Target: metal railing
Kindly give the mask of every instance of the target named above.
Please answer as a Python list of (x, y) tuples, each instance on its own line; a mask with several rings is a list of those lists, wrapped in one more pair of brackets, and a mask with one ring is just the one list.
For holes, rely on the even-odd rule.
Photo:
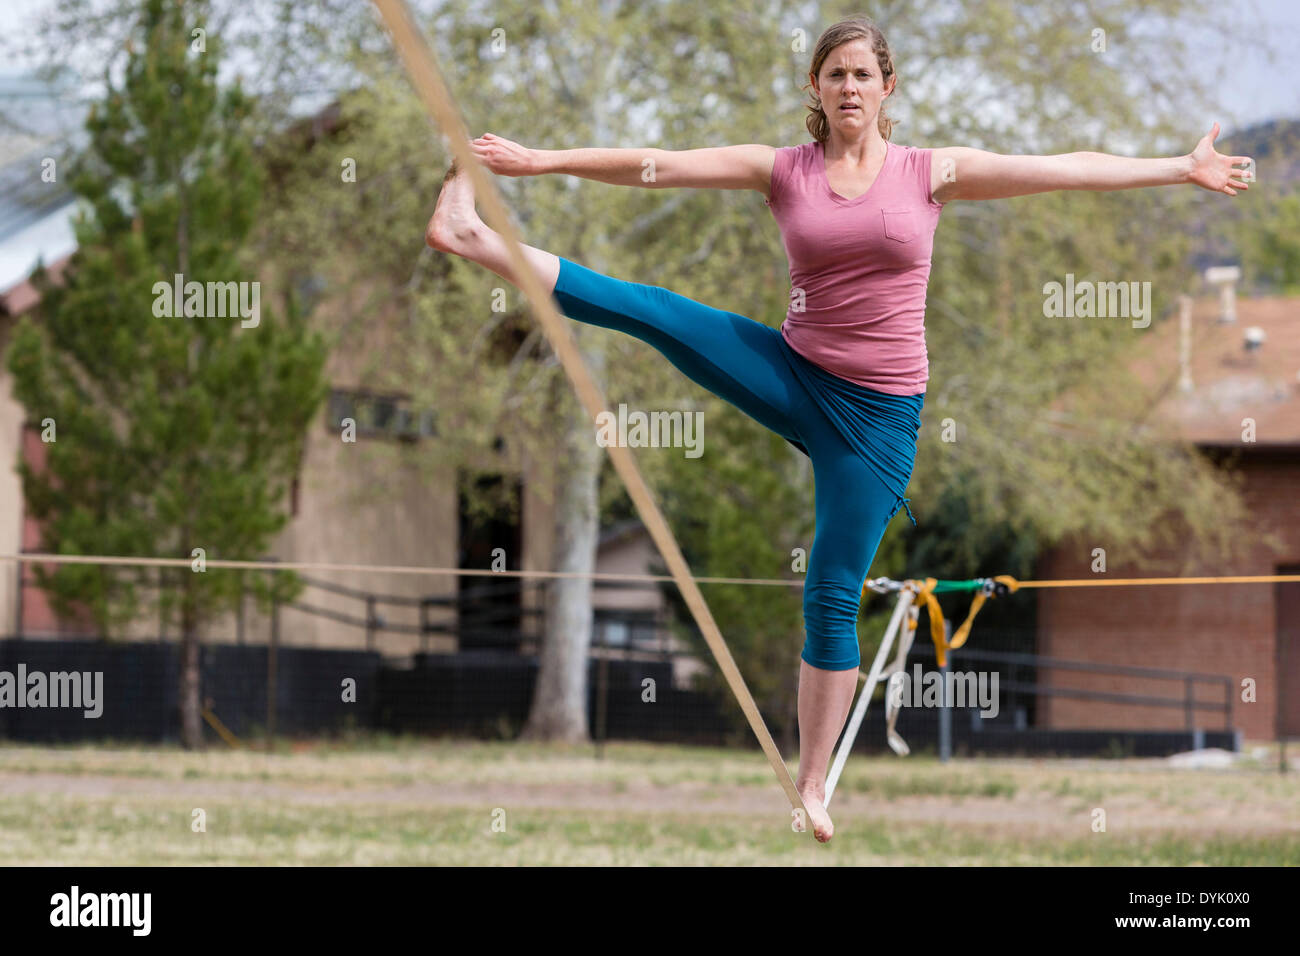
[[(554, 581), (510, 578), (488, 584), (478, 583), (470, 595), (454, 594), (416, 596), (379, 593), (298, 574), (298, 578), (305, 586), (361, 602), (361, 616), (302, 600), (273, 602), (271, 618), (274, 639), (278, 643), (278, 609), (285, 608), (356, 628), (364, 633), (366, 651), (379, 651), (379, 637), (385, 633), (416, 635), (421, 638), (420, 652), (428, 653), (433, 635), (456, 639), (469, 632), (475, 635), (480, 645), (491, 644), (493, 635), (499, 636), (501, 646), (535, 652), (545, 611), (546, 592)], [(654, 637), (615, 644), (601, 639), (598, 627), (592, 641), (593, 652), (631, 652), (658, 657), (693, 656), (676, 648), (662, 608), (658, 608), (649, 623)], [(387, 606), (419, 609), (416, 625), (390, 621), (380, 610)], [(595, 590), (619, 590), (657, 587), (652, 582), (591, 581)], [(237, 619), (237, 643), (245, 644), (242, 610)], [(481, 605), (495, 597), (509, 597), (512, 601), (494, 607)], [(604, 608), (596, 608), (597, 624), (603, 623)], [(446, 620), (437, 620), (437, 611), (446, 612)], [(644, 627), (645, 620), (628, 621)]]
[[(1210, 710), (1223, 713), (1223, 731), (1232, 731), (1233, 697), (1233, 682), (1230, 676), (1171, 669), (1077, 661), (1019, 652), (994, 651), (965, 647), (953, 654), (954, 660), (999, 663), (1016, 667), (1021, 666), (1034, 671), (1057, 670), (1177, 682), (1183, 686), (1181, 696), (1161, 696), (1054, 686), (1039, 679), (1029, 682), (1012, 679), (999, 681), (1000, 689), (1011, 693), (1010, 703), (1013, 711), (1017, 693), (1040, 697), (1066, 697), (1120, 704), (1173, 708), (1183, 710), (1185, 730), (1196, 730), (1196, 710)], [(1196, 688), (1200, 683), (1222, 689), (1222, 700), (1208, 701), (1199, 699)], [(933, 657), (932, 647), (914, 648), (914, 652)]]

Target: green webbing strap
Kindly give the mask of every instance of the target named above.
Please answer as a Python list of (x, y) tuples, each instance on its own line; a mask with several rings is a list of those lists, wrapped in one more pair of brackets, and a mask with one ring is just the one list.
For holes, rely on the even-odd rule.
[[(941, 581), (932, 578), (910, 582), (916, 591), (916, 605), (925, 607), (929, 615), (932, 641), (935, 647), (937, 665), (943, 667), (946, 663), (948, 650), (960, 648), (967, 640), (975, 617), (989, 596), (1014, 592), (1020, 585), (1012, 576), (1001, 575), (991, 579), (976, 579), (964, 581)], [(945, 634), (942, 614), (936, 595), (940, 593), (953, 593), (977, 591), (966, 618), (949, 639)]]
[(972, 580), (950, 581), (937, 580), (934, 589), (934, 593), (959, 593), (979, 591), (983, 588), (984, 579), (970, 579)]

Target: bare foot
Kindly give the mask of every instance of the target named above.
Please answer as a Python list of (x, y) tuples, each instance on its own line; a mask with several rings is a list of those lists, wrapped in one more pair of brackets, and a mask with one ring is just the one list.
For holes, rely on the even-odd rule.
[(467, 253), (486, 228), (475, 211), (475, 199), (471, 178), (453, 161), (444, 179), (434, 212), (426, 231), (426, 244), (439, 251), (460, 255)]
[[(812, 824), (814, 835), (819, 842), (826, 843), (830, 841), (834, 832), (833, 823), (823, 803), (823, 788), (813, 785), (797, 785), (801, 797), (808, 812), (808, 817)], [(796, 827), (801, 832), (805, 829), (798, 820), (798, 814), (796, 810)]]

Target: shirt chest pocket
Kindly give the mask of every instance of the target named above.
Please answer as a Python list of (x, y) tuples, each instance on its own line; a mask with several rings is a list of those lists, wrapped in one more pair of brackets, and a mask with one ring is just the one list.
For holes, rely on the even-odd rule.
[(883, 230), (886, 237), (899, 242), (909, 242), (915, 239), (920, 232), (915, 213), (911, 210), (882, 210)]

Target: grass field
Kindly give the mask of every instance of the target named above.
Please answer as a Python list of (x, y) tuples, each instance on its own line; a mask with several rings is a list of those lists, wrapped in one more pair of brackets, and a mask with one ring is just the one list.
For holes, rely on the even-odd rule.
[[(285, 745), (276, 754), (216, 749), (198, 755), (168, 748), (0, 746), (0, 864), (136, 865), (417, 864), (1023, 865), (1300, 865), (1300, 775), (1248, 765), (1228, 770), (1173, 769), (1162, 761), (963, 760), (944, 765), (926, 758), (854, 758), (831, 805), (838, 832), (828, 847), (788, 830), (789, 808), (760, 752), (612, 743), (598, 759), (593, 749), (373, 737), (343, 742)], [(1093, 809), (1106, 810), (1106, 832), (1093, 832)], [(205, 811), (207, 832), (192, 832), (194, 809)]]

